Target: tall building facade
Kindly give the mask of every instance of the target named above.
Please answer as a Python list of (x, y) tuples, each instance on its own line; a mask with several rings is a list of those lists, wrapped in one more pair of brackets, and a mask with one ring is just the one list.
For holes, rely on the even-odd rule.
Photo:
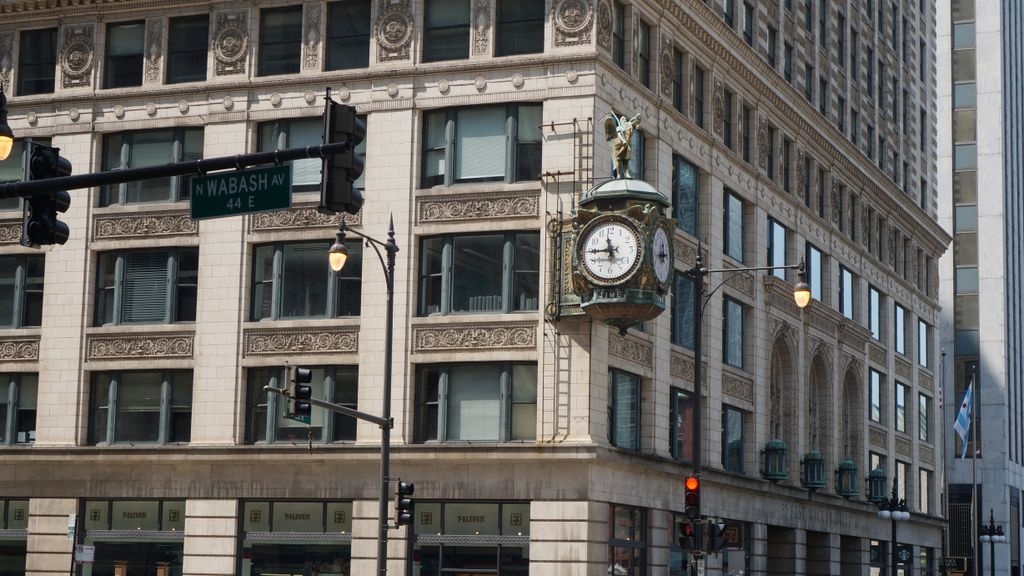
[[(1021, 397), (1024, 367), (1018, 358), (1024, 339), (1020, 298), (1022, 272), (1020, 230), (1022, 214), (1021, 154), (1022, 136), (1018, 125), (1024, 93), (1022, 86), (1024, 11), (1019, 3), (982, 0), (949, 0), (939, 3), (938, 81), (940, 222), (954, 234), (953, 248), (943, 259), (941, 269), (945, 397), (945, 419), (952, 423), (971, 384), (974, 397), (974, 429), (965, 446), (958, 435), (951, 433), (946, 442), (949, 489), (951, 552), (958, 556), (979, 557), (985, 571), (994, 560), (996, 574), (1020, 574), (1021, 560), (1021, 491), (1024, 487), (1024, 401)], [(1003, 527), (1008, 536), (1008, 543), (974, 545), (977, 527), (991, 519)], [(979, 487), (972, 518), (972, 483)]]
[[(710, 574), (880, 575), (896, 557), (904, 574), (935, 574), (942, 547), (942, 437), (938, 384), (939, 261), (950, 239), (937, 222), (933, 0), (646, 1), (586, 0), (93, 1), (58, 3), (18, 0), (0, 7), (0, 68), (18, 144), (2, 168), (6, 180), (19, 179), (25, 140), (58, 146), (79, 173), (320, 143), (324, 88), (366, 117), (365, 207), (346, 224), (382, 240), (393, 217), (399, 248), (395, 303), (392, 477), (416, 483), (413, 526), (390, 531), (389, 574), (694, 575), (677, 535), (694, 448), (703, 454), (701, 513), (730, 527), (727, 549), (707, 559)], [(96, 562), (76, 568), (82, 574), (370, 574), (376, 562), (379, 429), (315, 409), (309, 427), (285, 418), (285, 403), (262, 387), (285, 385), (290, 366), (312, 367), (314, 396), (377, 414), (382, 404), (385, 279), (373, 249), (352, 240), (343, 272), (329, 275), (326, 256), (340, 217), (317, 213), (318, 161), (292, 163), (292, 206), (288, 210), (198, 221), (189, 218), (189, 179), (170, 178), (73, 191), (67, 244), (41, 250), (20, 247), (20, 202), (0, 200), (0, 564), (9, 573), (67, 574), (74, 544), (95, 546)], [(632, 173), (666, 194), (674, 217), (675, 279), (665, 314), (623, 334), (581, 315), (566, 284), (573, 238), (559, 233), (585, 190), (611, 177), (612, 157), (601, 126), (609, 113), (642, 117), (633, 142)], [(712, 272), (704, 288), (701, 443), (693, 441), (694, 286), (686, 274), (700, 250)], [(863, 490), (871, 472), (906, 502), (912, 516), (893, 534)], [(731, 274), (728, 269), (790, 265), (805, 261), (814, 300), (802, 311), (791, 300), (795, 270)], [(765, 468), (765, 449), (782, 459)]]

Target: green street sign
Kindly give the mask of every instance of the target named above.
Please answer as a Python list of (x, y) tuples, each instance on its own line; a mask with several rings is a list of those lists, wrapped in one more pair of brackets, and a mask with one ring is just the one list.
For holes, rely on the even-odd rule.
[(245, 213), (271, 211), (289, 208), (291, 204), (291, 165), (282, 165), (263, 168), (233, 171), (192, 177), (190, 182), (191, 198), (191, 216), (193, 220), (230, 216)]
[(284, 415), (288, 419), (309, 425), (311, 422), (311, 417), (308, 415), (297, 416), (290, 412), (289, 412)]

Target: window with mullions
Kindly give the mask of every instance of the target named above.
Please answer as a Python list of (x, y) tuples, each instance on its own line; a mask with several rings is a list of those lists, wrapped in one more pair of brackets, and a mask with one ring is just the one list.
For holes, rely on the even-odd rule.
[(371, 0), (341, 0), (343, 1), (329, 3), (327, 9), (326, 70), (335, 70), (365, 68), (369, 66), (370, 35), (371, 29)]
[(613, 62), (622, 69), (626, 70), (625, 47), (625, 8), (623, 4), (617, 0), (613, 0), (612, 23), (612, 54)]
[[(277, 120), (258, 124), (257, 147), (258, 151), (265, 152), (281, 149), (320, 145), (322, 142), (323, 124), (321, 116), (314, 117)], [(313, 158), (292, 161), (292, 192), (320, 192), (322, 160)], [(368, 138), (364, 138), (362, 142), (356, 146), (355, 153), (365, 155)], [(353, 184), (357, 188), (363, 188), (365, 183), (366, 169)], [(367, 117), (359, 116), (363, 123), (367, 122)]]
[(872, 286), (869, 287), (868, 310), (868, 326), (873, 338), (877, 341), (881, 341), (881, 294), (877, 289)]
[(426, 187), (469, 182), (496, 181), (512, 182), (539, 179), (541, 164), (541, 141), (542, 105), (538, 103), (487, 106), (427, 111), (423, 119), (424, 141), (422, 168), (422, 185)]
[(677, 228), (693, 236), (697, 236), (699, 221), (699, 196), (700, 172), (696, 165), (677, 155), (673, 155), (673, 177), (672, 184), (674, 192), (673, 215), (676, 219)]
[(645, 509), (615, 504), (610, 504), (609, 517), (609, 543), (608, 574), (619, 576), (644, 576), (647, 572), (647, 527), (646, 523), (647, 514)]
[(420, 366), (417, 375), (415, 437), (417, 442), (487, 442), (534, 441), (536, 437), (537, 393), (537, 365), (532, 363), (473, 363), (467, 364), (433, 365)]
[(191, 430), (193, 376), (190, 370), (160, 371), (106, 372), (93, 374), (91, 384), (89, 419), (89, 444), (143, 443), (152, 444), (189, 443)]
[(753, 46), (754, 44), (754, 15), (755, 13), (753, 5), (748, 2), (744, 2), (744, 12), (743, 35), (744, 39), (748, 45)]
[(18, 82), (17, 95), (45, 94), (54, 92), (57, 58), (57, 27), (48, 29), (27, 31), (21, 32), (19, 45)]
[(730, 28), (734, 28), (735, 24), (735, 0), (723, 0), (723, 18), (725, 22)]
[(702, 129), (707, 130), (705, 123), (705, 86), (706, 70), (696, 65), (693, 70), (693, 92), (694, 96), (693, 111), (693, 122)]
[(753, 115), (752, 108), (744, 105), (741, 111), (741, 121), (742, 125), (741, 130), (742, 155), (745, 162), (752, 163), (751, 143), (753, 124)]
[(206, 14), (175, 18), (170, 18), (168, 25), (166, 83), (200, 82), (206, 80), (207, 74), (207, 40), (209, 36), (209, 24), (210, 16)]
[[(24, 170), (26, 142), (35, 142), (39, 144), (49, 146), (51, 142), (49, 138), (25, 138), (14, 140), (11, 151), (8, 157), (0, 162), (0, 183), (8, 182), (21, 181), (24, 175)], [(13, 210), (21, 210), (21, 198), (0, 199), (0, 211)]]
[(929, 367), (929, 354), (930, 348), (929, 344), (930, 336), (930, 326), (924, 321), (919, 319), (918, 324), (918, 337), (917, 341), (918, 359), (919, 366), (925, 367)]
[[(108, 170), (158, 166), (172, 162), (196, 160), (202, 158), (204, 143), (204, 131), (200, 128), (161, 129), (107, 134), (103, 136), (103, 151), (102, 170)], [(180, 176), (172, 176), (118, 184), (100, 186), (100, 206), (161, 202), (172, 202), (189, 199), (190, 193), (187, 179)]]
[(899, 354), (906, 354), (906, 346), (905, 329), (907, 312), (905, 308), (898, 304), (894, 304), (894, 349)]
[(544, 0), (499, 0), (497, 7), (497, 27), (495, 35), (496, 45), (496, 56), (503, 56), (543, 52), (544, 46), (544, 36), (545, 4)]
[[(270, 394), (263, 389), (268, 385), (281, 389), (287, 388), (288, 368), (276, 367), (250, 369), (248, 374), (247, 415), (246, 439), (248, 443), (303, 442), (310, 440), (320, 442), (356, 441), (356, 419), (318, 407), (312, 407), (310, 425), (287, 418), (289, 400), (277, 394)], [(312, 397), (357, 410), (358, 400), (358, 366), (328, 366), (312, 368)]]
[(0, 445), (27, 444), (33, 443), (36, 439), (36, 422), (38, 387), (38, 374), (2, 373), (0, 377)]
[(673, 387), (670, 390), (670, 452), (673, 458), (684, 463), (692, 462), (693, 454), (693, 439), (692, 435), (693, 413), (692, 393)]
[(104, 88), (115, 88), (137, 86), (142, 86), (144, 43), (144, 21), (138, 21), (115, 24), (109, 24), (106, 29), (106, 56), (104, 64)]
[(609, 369), (608, 439), (613, 446), (633, 451), (640, 451), (640, 437), (641, 409), (640, 388), (641, 380), (640, 376), (616, 369)]
[(673, 108), (678, 111), (683, 113), (687, 112), (684, 107), (686, 103), (682, 80), (684, 76), (684, 54), (677, 48), (673, 48), (673, 72), (671, 81), (672, 89), (672, 96)]
[(45, 257), (41, 255), (28, 255), (20, 256), (0, 256), (0, 329), (11, 328), (37, 327), (41, 325), (41, 320), (43, 304)]
[(425, 9), (423, 39), (423, 62), (431, 62), (464, 59), (469, 57), (470, 23), (470, 0), (426, 0)]
[(786, 256), (787, 246), (787, 237), (788, 231), (783, 225), (773, 218), (768, 218), (767, 255), (767, 266), (776, 267), (768, 272), (784, 281), (786, 278), (786, 270), (778, 267), (786, 266), (787, 262)]
[(419, 315), (440, 315), (464, 313), (504, 313), (536, 311), (538, 307), (540, 238), (538, 233), (532, 232), (483, 234), (432, 237), (421, 239)]
[(849, 319), (854, 319), (854, 303), (856, 300), (854, 292), (854, 280), (853, 273), (847, 268), (840, 266), (839, 290), (839, 304), (840, 312), (845, 317)]
[(744, 202), (734, 193), (726, 189), (725, 195), (724, 218), (724, 254), (739, 262), (744, 262)]
[(638, 74), (640, 82), (646, 87), (650, 87), (650, 67), (651, 51), (650, 47), (651, 31), (650, 25), (640, 20), (638, 24), (637, 52), (639, 69)]
[(257, 76), (264, 76), (299, 73), (300, 69), (300, 62), (302, 39), (302, 5), (264, 9), (260, 13), (260, 32)]
[(744, 365), (744, 307), (740, 302), (728, 297), (723, 297), (723, 361), (728, 365), (742, 369)]
[(416, 499), (414, 512), (415, 520), (410, 528), (414, 539), (409, 561), (411, 569), (408, 573), (424, 576), (481, 574), (526, 575), (529, 571), (530, 502), (429, 502)]
[(904, 384), (897, 381), (895, 384), (895, 430), (902, 432), (907, 432), (907, 403), (908, 387)]
[(884, 375), (871, 368), (869, 380), (869, 420), (876, 422), (882, 422), (883, 408), (882, 404), (884, 381)]
[(723, 107), (722, 121), (723, 123), (723, 142), (725, 146), (731, 150), (733, 149), (733, 103), (735, 99), (735, 94), (728, 90), (724, 90)]
[(251, 316), (252, 321), (355, 316), (360, 314), (361, 294), (362, 243), (355, 241), (347, 242), (348, 258), (343, 269), (338, 274), (331, 270), (325, 257), (331, 247), (329, 241), (266, 244), (254, 247)]
[(86, 500), (82, 506), (78, 519), (85, 529), (81, 535), (83, 544), (95, 547), (95, 561), (84, 574), (117, 574), (116, 564), (124, 566), (128, 574), (163, 574), (174, 575), (181, 574), (184, 543), (183, 535), (185, 524), (185, 500), (171, 501), (149, 500)]
[(811, 289), (811, 297), (819, 301), (823, 301), (824, 277), (824, 259), (820, 250), (808, 242), (806, 246), (806, 279)]
[(671, 343), (693, 350), (694, 300), (695, 296), (694, 283), (692, 279), (682, 272), (676, 271), (674, 275), (674, 281), (672, 295), (671, 318)]
[(192, 248), (118, 251), (99, 254), (97, 271), (95, 325), (154, 324), (195, 321), (198, 274), (198, 249)]
[(925, 442), (931, 442), (931, 405), (930, 398), (923, 393), (919, 393), (918, 398), (918, 439)]
[(728, 405), (723, 405), (722, 414), (722, 466), (727, 471), (740, 474), (744, 474), (744, 444), (745, 440), (744, 427), (744, 411)]

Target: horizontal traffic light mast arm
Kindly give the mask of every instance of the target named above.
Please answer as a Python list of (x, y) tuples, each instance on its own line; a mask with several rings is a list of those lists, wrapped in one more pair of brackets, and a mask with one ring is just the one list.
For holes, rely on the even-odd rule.
[(348, 141), (313, 146), (201, 159), (147, 167), (120, 169), (31, 181), (23, 181), (0, 184), (0, 200), (19, 197), (30, 197), (34, 195), (67, 190), (88, 188), (97, 186), (133, 182), (165, 177), (187, 175), (204, 175), (208, 172), (266, 164), (279, 164), (287, 161), (310, 158), (323, 158), (347, 152), (351, 145)]
[[(321, 407), (333, 412), (371, 422), (383, 428), (393, 428), (393, 421), (378, 416), (353, 409), (314, 398), (310, 398), (307, 402), (315, 406)], [(281, 395), (285, 397), (289, 397), (286, 390), (273, 387), (274, 386), (264, 386), (265, 391)]]

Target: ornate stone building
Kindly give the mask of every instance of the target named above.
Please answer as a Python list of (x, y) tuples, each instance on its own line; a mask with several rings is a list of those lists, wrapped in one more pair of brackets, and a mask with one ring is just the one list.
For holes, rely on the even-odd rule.
[[(703, 325), (703, 513), (732, 527), (728, 549), (707, 559), (710, 574), (876, 574), (889, 562), (889, 527), (865, 498), (863, 477), (878, 468), (912, 510), (898, 535), (905, 574), (933, 574), (942, 546), (942, 425), (938, 416), (937, 263), (950, 238), (936, 223), (934, 111), (935, 8), (932, 1), (710, 0), (380, 0), (296, 1), (10, 0), (0, 5), (0, 71), (17, 137), (57, 145), (79, 173), (319, 143), (324, 88), (366, 117), (365, 207), (347, 224), (381, 239), (393, 215), (398, 243), (392, 475), (416, 483), (414, 525), (391, 531), (389, 574), (677, 575), (691, 573), (675, 533), (692, 456), (693, 286), (684, 274), (702, 249), (712, 269), (806, 263), (815, 301), (800, 311), (789, 296), (796, 272), (711, 274)], [(350, 264), (335, 278), (325, 263), (338, 219), (316, 212), (319, 163), (295, 161), (291, 209), (202, 221), (190, 220), (187, 177), (72, 191), (69, 242), (43, 251), (20, 247), (20, 204), (0, 203), (0, 572), (68, 574), (74, 543), (95, 546), (96, 560), (80, 574), (369, 574), (374, 570), (379, 429), (315, 410), (309, 427), (284, 418), (285, 406), (261, 388), (284, 384), (289, 366), (313, 366), (315, 396), (377, 414), (381, 406), (385, 282), (372, 249), (350, 241)], [(622, 335), (579, 314), (566, 288), (568, 240), (557, 235), (584, 191), (611, 176), (612, 160), (600, 126), (611, 111), (642, 115), (630, 170), (666, 194), (674, 208), (676, 272), (668, 313)], [(762, 475), (762, 450), (773, 439), (785, 444), (786, 470)], [(0, 169), (8, 181), (21, 177), (20, 142)], [(832, 471), (852, 465), (856, 487), (842, 489)]]

